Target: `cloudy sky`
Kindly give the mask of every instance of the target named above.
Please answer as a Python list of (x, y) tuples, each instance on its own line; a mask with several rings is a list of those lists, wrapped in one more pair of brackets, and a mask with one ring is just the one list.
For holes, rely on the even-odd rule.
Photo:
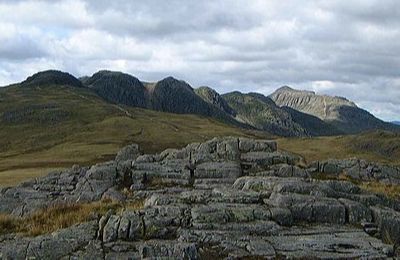
[(101, 69), (125, 71), (145, 81), (155, 81), (169, 75), (185, 80), (193, 86), (208, 85), (222, 93), (237, 90), (244, 92), (254, 91), (269, 94), (278, 87), (284, 85), (347, 97), (384, 120), (400, 119), (400, 0), (339, 0), (335, 1), (303, 0), (225, 0), (221, 1), (179, 0), (112, 0), (50, 0), (44, 1), (0, 0), (0, 86), (25, 79), (29, 75), (41, 70), (56, 69), (67, 71), (77, 76), (90, 75)]

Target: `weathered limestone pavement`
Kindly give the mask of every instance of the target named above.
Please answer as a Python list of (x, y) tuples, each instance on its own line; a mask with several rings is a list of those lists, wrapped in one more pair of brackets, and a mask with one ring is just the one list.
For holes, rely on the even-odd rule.
[[(53, 233), (32, 238), (22, 238), (12, 234), (0, 237), (0, 259), (141, 259), (145, 258), (208, 259), (235, 259), (249, 257), (273, 258), (383, 258), (399, 256), (400, 232), (400, 205), (398, 201), (364, 191), (350, 182), (341, 180), (319, 180), (312, 177), (317, 172), (332, 175), (346, 174), (355, 179), (400, 184), (399, 169), (358, 160), (334, 160), (314, 163), (307, 168), (297, 166), (300, 158), (291, 154), (279, 152), (274, 141), (227, 137), (189, 145), (182, 149), (169, 149), (159, 154), (141, 156), (138, 145), (131, 145), (121, 150), (114, 161), (95, 165), (89, 168), (74, 167), (66, 171), (52, 173), (48, 176), (24, 183), (17, 187), (2, 189), (0, 193), (0, 212), (21, 216), (26, 216), (39, 209), (55, 203), (82, 202), (96, 201), (105, 198), (120, 201), (145, 199), (144, 208), (139, 210), (126, 209), (121, 213), (109, 212), (100, 218)], [(128, 187), (133, 195), (127, 197), (119, 191)]]

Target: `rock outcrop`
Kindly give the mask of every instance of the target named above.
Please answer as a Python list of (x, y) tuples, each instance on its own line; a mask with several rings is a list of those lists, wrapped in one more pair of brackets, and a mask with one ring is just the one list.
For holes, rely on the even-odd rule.
[[(25, 216), (52, 203), (94, 201), (106, 196), (122, 200), (144, 200), (144, 208), (137, 210), (126, 208), (121, 212), (110, 212), (94, 220), (46, 235), (30, 238), (20, 238), (13, 234), (0, 236), (0, 259), (38, 258), (43, 259), (84, 259), (88, 258), (121, 259), (161, 258), (188, 259), (297, 258), (307, 259), (312, 258), (336, 259), (341, 258), (385, 258), (399, 255), (400, 214), (399, 201), (365, 191), (351, 182), (340, 180), (322, 180), (314, 178), (315, 173), (335, 175), (345, 172), (355, 178), (394, 183), (398, 183), (400, 177), (395, 167), (380, 166), (358, 160), (319, 162), (304, 168), (299, 166), (300, 158), (291, 154), (279, 152), (274, 141), (229, 137), (191, 144), (182, 149), (168, 149), (161, 153), (141, 155), (136, 144), (125, 148), (118, 154), (116, 160), (86, 168), (74, 167), (67, 171), (53, 173), (48, 176), (12, 188), (2, 189), (0, 197), (0, 212), (21, 216)], [(129, 187), (130, 192), (126, 197), (120, 197), (119, 190)], [(374, 174), (367, 174), (372, 166)]]

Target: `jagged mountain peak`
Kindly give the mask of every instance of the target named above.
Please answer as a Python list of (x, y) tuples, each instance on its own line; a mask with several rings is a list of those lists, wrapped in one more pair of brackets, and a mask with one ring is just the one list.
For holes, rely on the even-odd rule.
[(219, 109), (225, 112), (230, 115), (235, 116), (236, 114), (235, 112), (229, 105), (221, 96), (217, 91), (207, 86), (202, 86), (196, 89), (195, 88), (195, 93), (202, 98), (206, 102), (215, 106)]

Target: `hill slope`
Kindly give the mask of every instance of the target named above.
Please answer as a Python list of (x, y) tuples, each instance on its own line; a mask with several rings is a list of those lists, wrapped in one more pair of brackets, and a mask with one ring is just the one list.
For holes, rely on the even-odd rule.
[(400, 165), (400, 134), (387, 131), (377, 130), (354, 135), (335, 136), (325, 137), (301, 138), (278, 138), (278, 146), (282, 149), (296, 153), (302, 156), (308, 163), (316, 160), (339, 159), (359, 158), (360, 159), (388, 164)]
[(139, 143), (148, 152), (154, 152), (162, 150), (168, 147), (181, 147), (191, 142), (203, 141), (216, 136), (234, 135), (239, 136), (264, 136), (264, 134), (250, 132), (224, 124), (215, 120), (192, 115), (181, 115), (165, 113), (137, 108), (132, 108), (108, 103), (94, 93), (91, 89), (83, 88), (75, 88), (64, 85), (52, 85), (26, 88), (17, 85), (0, 89), (0, 183), (4, 185), (17, 182), (22, 179), (46, 173), (49, 169), (69, 167), (77, 163), (83, 165), (106, 160), (112, 156), (118, 149), (129, 143)]
[(306, 130), (292, 120), (291, 116), (288, 113), (276, 106), (274, 102), (268, 98), (259, 94), (252, 93), (248, 94), (243, 94), (239, 92), (232, 92), (222, 96), (232, 109), (234, 109), (236, 116), (235, 118), (239, 121), (250, 125), (258, 129), (260, 129), (283, 136), (302, 136), (307, 135)]
[(339, 130), (334, 126), (325, 122), (317, 117), (304, 113), (301, 112), (289, 107), (281, 107), (283, 110), (290, 114), (292, 120), (302, 126), (307, 132), (310, 136), (327, 136), (343, 134), (343, 132)]
[(279, 106), (286, 106), (294, 109), (317, 117), (332, 125), (344, 133), (356, 133), (368, 130), (378, 129), (396, 130), (395, 126), (378, 119), (368, 112), (356, 106), (356, 104), (342, 97), (333, 97), (325, 95), (317, 95), (313, 92), (296, 90), (286, 86), (277, 90), (269, 96)]

